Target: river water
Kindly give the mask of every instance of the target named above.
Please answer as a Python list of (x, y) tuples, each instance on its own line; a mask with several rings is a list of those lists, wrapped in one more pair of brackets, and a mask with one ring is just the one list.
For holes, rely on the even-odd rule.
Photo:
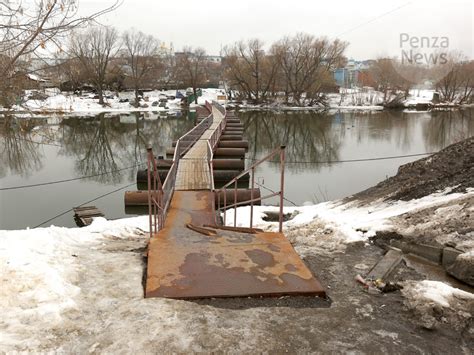
[[(42, 225), (75, 226), (70, 209), (101, 196), (107, 195), (87, 204), (97, 206), (109, 219), (126, 217), (123, 198), (125, 190), (135, 190), (136, 166), (146, 162), (146, 145), (152, 144), (155, 154), (163, 155), (172, 142), (193, 126), (195, 118), (192, 114), (181, 113), (171, 116), (148, 113), (144, 114), (102, 114), (95, 117), (70, 117), (24, 118), (0, 117), (0, 229), (18, 229), (36, 226), (60, 214), (64, 214)], [(370, 159), (435, 152), (454, 142), (474, 135), (474, 109), (469, 110), (415, 113), (393, 112), (308, 113), (300, 112), (243, 112), (239, 115), (245, 127), (245, 135), (250, 145), (246, 163), (248, 166), (280, 145), (286, 145), (285, 188), (286, 204), (314, 203), (344, 197), (367, 188), (395, 174), (400, 165), (420, 158), (421, 156), (376, 160)], [(278, 162), (268, 162), (259, 166), (256, 173), (258, 183), (271, 190), (278, 190), (280, 181)], [(47, 183), (72, 179), (76, 180), (52, 184)], [(25, 188), (24, 185), (42, 185)]]

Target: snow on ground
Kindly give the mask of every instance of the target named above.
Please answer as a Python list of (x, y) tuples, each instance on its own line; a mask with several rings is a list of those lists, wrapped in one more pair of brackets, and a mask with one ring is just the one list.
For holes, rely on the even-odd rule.
[[(66, 228), (52, 226), (48, 228), (30, 229), (15, 231), (0, 231), (0, 260), (1, 274), (3, 278), (0, 293), (0, 306), (4, 311), (3, 315), (10, 315), (2, 321), (16, 323), (20, 321), (15, 315), (27, 306), (31, 306), (26, 315), (47, 322), (55, 322), (59, 319), (59, 315), (63, 310), (74, 306), (74, 302), (71, 297), (79, 293), (79, 289), (72, 283), (70, 265), (67, 261), (81, 245), (87, 245), (92, 248), (96, 247), (100, 242), (101, 238), (111, 236), (118, 238), (125, 238), (131, 235), (143, 235), (142, 228), (147, 229), (147, 218), (142, 217), (115, 221), (107, 221), (103, 218), (97, 218), (91, 226), (84, 228)], [(14, 295), (19, 297), (10, 297)]]
[(104, 112), (125, 112), (148, 111), (157, 111), (180, 110), (180, 99), (169, 99), (166, 104), (166, 107), (158, 107), (159, 98), (166, 98), (166, 96), (174, 95), (176, 91), (153, 91), (151, 92), (146, 92), (144, 98), (141, 103), (141, 107), (135, 108), (128, 102), (120, 102), (120, 100), (126, 99), (133, 100), (133, 93), (121, 93), (117, 96), (110, 93), (106, 93), (105, 106), (100, 105), (97, 99), (94, 99), (94, 94), (86, 94), (81, 96), (73, 95), (67, 95), (63, 93), (48, 97), (46, 100), (29, 100), (25, 102), (24, 106), (31, 111), (57, 111), (66, 113), (70, 112), (79, 113), (87, 113), (91, 112), (95, 113)]
[[(421, 198), (408, 201), (376, 201), (368, 205), (359, 206), (357, 201), (344, 204), (340, 201), (322, 203), (313, 206), (291, 207), (284, 207), (284, 213), (295, 215), (290, 221), (284, 223), (284, 228), (289, 232), (290, 237), (294, 234), (297, 241), (310, 247), (315, 245), (311, 242), (318, 243), (317, 235), (334, 233), (333, 241), (339, 241), (341, 247), (348, 243), (360, 241), (365, 241), (379, 231), (389, 230), (393, 228), (391, 218), (410, 212), (443, 204), (467, 196), (474, 196), (474, 189), (468, 189), (467, 193), (449, 193), (451, 189), (447, 189)], [(278, 229), (278, 222), (267, 222), (263, 220), (266, 211), (278, 212), (278, 207), (262, 206), (254, 206), (254, 227), (275, 231)], [(237, 208), (237, 226), (248, 227), (250, 223), (250, 206)], [(226, 225), (233, 225), (234, 217), (234, 210), (232, 209), (226, 212)], [(301, 233), (302, 229), (306, 232)]]
[[(70, 93), (62, 93), (57, 90), (49, 90), (44, 93), (47, 97), (45, 100), (33, 99), (26, 100), (23, 106), (15, 106), (12, 110), (21, 112), (26, 110), (38, 113), (45, 113), (56, 112), (66, 114), (70, 113), (79, 114), (96, 114), (102, 112), (154, 112), (175, 111), (182, 110), (181, 99), (172, 99), (176, 94), (176, 90), (169, 90), (145, 92), (139, 107), (134, 107), (129, 103), (134, 101), (134, 92), (123, 92), (119, 93), (105, 92), (104, 96), (105, 105), (103, 106), (98, 103), (98, 99), (94, 98), (95, 94), (89, 93), (85, 93), (81, 96)], [(211, 102), (224, 92), (218, 89), (202, 89), (203, 95), (198, 98), (198, 104), (202, 105), (207, 101)], [(165, 107), (159, 107), (159, 100), (167, 99)], [(28, 98), (33, 92), (30, 90), (25, 93), (25, 97)], [(119, 102), (124, 100), (129, 99), (129, 102)]]
[[(54, 227), (0, 232), (0, 273), (3, 281), (0, 290), (0, 352), (23, 351), (51, 351), (75, 353), (156, 352), (196, 352), (208, 350), (220, 351), (249, 352), (253, 349), (273, 349), (267, 340), (275, 337), (274, 323), (284, 327), (284, 319), (276, 312), (267, 312), (263, 307), (233, 310), (168, 299), (143, 299), (142, 273), (145, 269), (143, 254), (147, 242), (148, 216), (139, 217), (110, 221), (97, 217), (90, 226), (83, 228), (70, 228)], [(329, 245), (333, 239), (340, 244), (365, 239), (377, 230), (390, 227), (390, 217), (455, 199), (464, 194), (448, 194), (444, 191), (417, 200), (394, 202), (375, 202), (369, 206), (359, 207), (353, 203), (331, 202), (310, 206), (285, 208), (285, 212), (299, 212), (294, 218), (285, 224), (285, 232), (301, 255), (317, 246), (318, 241)], [(438, 284), (423, 283), (405, 287), (407, 301), (425, 299), (442, 307), (463, 300), (472, 301), (463, 293)], [(255, 208), (256, 226), (274, 230), (278, 223), (262, 221), (264, 211), (276, 211), (276, 207), (263, 206)], [(248, 226), (248, 207), (238, 209), (238, 225)], [(464, 313), (454, 315), (459, 324), (468, 312), (463, 302), (460, 306)], [(408, 304), (413, 310), (430, 303), (417, 301)], [(433, 317), (423, 323), (428, 327), (433, 325)], [(292, 334), (304, 342), (304, 334)], [(232, 210), (226, 217), (232, 222)]]
[(458, 331), (468, 330), (469, 324), (474, 312), (474, 294), (452, 287), (442, 282), (427, 280), (421, 281), (407, 281), (403, 283), (402, 293), (405, 298), (405, 306), (414, 313), (423, 327), (430, 329), (436, 328), (441, 323), (446, 323), (453, 327)]
[[(18, 352), (99, 353), (182, 353), (207, 351), (240, 353), (249, 352), (253, 349), (271, 349), (276, 345), (265, 341), (274, 336), (273, 322), (281, 322), (277, 315), (273, 316), (260, 309), (228, 310), (183, 301), (164, 299), (143, 299), (142, 275), (145, 269), (143, 254), (146, 244), (146, 236), (141, 229), (146, 229), (148, 221), (147, 216), (116, 221), (107, 221), (102, 218), (96, 219), (91, 226), (83, 228), (64, 228), (54, 227), (15, 231), (0, 231), (0, 261), (2, 284), (0, 291), (0, 353)], [(262, 314), (268, 320), (262, 320)]]
[(410, 95), (407, 100), (404, 101), (405, 106), (415, 106), (419, 104), (431, 104), (434, 96), (435, 90), (422, 90), (414, 89), (409, 92)]
[(451, 307), (455, 299), (470, 300), (474, 302), (474, 294), (452, 287), (442, 282), (427, 280), (411, 282), (405, 286), (403, 292), (406, 297), (417, 299), (422, 302), (434, 303), (443, 307)]
[[(128, 102), (119, 102), (127, 99), (133, 102), (134, 98), (134, 92), (123, 92), (119, 93), (105, 92), (105, 106), (98, 105), (98, 99), (94, 99), (94, 94), (86, 93), (80, 96), (69, 93), (62, 93), (57, 89), (46, 89), (44, 94), (48, 97), (44, 100), (34, 99), (27, 100), (22, 106), (14, 106), (13, 111), (19, 112), (27, 110), (37, 113), (45, 113), (56, 112), (64, 114), (72, 113), (79, 114), (96, 114), (102, 112), (153, 112), (176, 111), (181, 109), (181, 100), (168, 98), (165, 107), (159, 107), (158, 100), (177, 95), (175, 90), (152, 91), (144, 93), (144, 98), (141, 102), (141, 107), (134, 107)], [(341, 88), (339, 93), (327, 93), (327, 106), (320, 105), (310, 106), (290, 106), (281, 101), (270, 104), (255, 105), (248, 102), (238, 103), (228, 101), (229, 107), (238, 107), (243, 110), (283, 110), (304, 111), (325, 109), (343, 111), (372, 111), (383, 110), (383, 93), (367, 87), (362, 88), (348, 89)], [(405, 107), (414, 107), (418, 104), (430, 104), (434, 94), (434, 90), (411, 90), (410, 95), (404, 103)], [(225, 90), (206, 88), (202, 90), (202, 96), (198, 98), (198, 104), (202, 105), (207, 101), (217, 100), (218, 95), (225, 95)], [(25, 93), (25, 99), (32, 95), (34, 91), (28, 89)], [(193, 108), (196, 104), (192, 103), (189, 107)], [(219, 103), (226, 103), (222, 99)]]

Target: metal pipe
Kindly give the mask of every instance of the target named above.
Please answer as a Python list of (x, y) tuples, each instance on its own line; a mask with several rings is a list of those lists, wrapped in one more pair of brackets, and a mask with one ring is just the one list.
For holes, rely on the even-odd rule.
[[(218, 182), (222, 184), (224, 182), (226, 183), (234, 178), (240, 174), (241, 174), (241, 170), (217, 170), (213, 166), (213, 174), (214, 184)], [(145, 169), (143, 170), (138, 170), (136, 180), (137, 178), (137, 184), (147, 184), (147, 170)], [(162, 168), (157, 170), (157, 175), (162, 181), (166, 180), (171, 169)], [(241, 176), (239, 180), (242, 182), (249, 181), (250, 179), (250, 174), (248, 173)], [(137, 189), (143, 189), (142, 185)]]
[[(254, 189), (255, 171), (255, 169), (253, 166), (251, 173), (251, 202), (250, 221), (250, 228), (254, 227), (253, 226), (253, 206), (254, 202), (253, 201), (254, 197), (253, 193)], [(236, 202), (238, 201), (234, 201), (234, 203)]]
[(279, 232), (282, 233), (283, 227), (283, 211), (284, 191), (284, 181), (285, 161), (285, 146), (281, 146), (280, 149), (280, 162), (281, 166), (280, 189), (280, 196), (279, 227)]
[(147, 172), (148, 192), (148, 200), (149, 220), (149, 227), (150, 239), (152, 236), (152, 218), (151, 193), (151, 173), (150, 175), (151, 167), (151, 163), (152, 159), (154, 159), (151, 147), (147, 147)]
[(233, 141), (221, 141), (223, 140), (219, 141), (218, 146), (220, 148), (242, 148), (247, 149), (249, 148), (249, 144), (247, 140)]
[[(235, 180), (234, 191), (234, 201), (238, 200), (237, 199), (237, 180)], [(234, 209), (234, 227), (236, 227), (237, 215), (237, 208), (235, 205)], [(233, 203), (235, 204), (235, 202)]]
[(242, 135), (222, 135), (220, 139), (222, 141), (241, 141), (243, 137)]

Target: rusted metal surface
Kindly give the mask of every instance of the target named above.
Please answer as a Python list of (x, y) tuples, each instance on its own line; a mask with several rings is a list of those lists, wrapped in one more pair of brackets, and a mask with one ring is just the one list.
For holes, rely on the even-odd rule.
[(207, 236), (187, 228), (186, 224), (201, 226), (205, 224), (212, 225), (214, 218), (212, 212), (213, 197), (211, 191), (176, 191), (173, 196), (164, 228), (150, 239), (148, 255), (148, 264), (146, 288), (146, 297), (162, 297), (183, 299), (192, 298), (254, 296), (307, 295), (325, 296), (324, 290), (297, 254), (287, 239), (280, 233), (258, 233), (254, 234), (240, 233), (219, 229), (216, 236)]
[(223, 140), (219, 141), (218, 146), (220, 148), (243, 148), (247, 150), (248, 150), (249, 144), (247, 140), (235, 141), (221, 141)]

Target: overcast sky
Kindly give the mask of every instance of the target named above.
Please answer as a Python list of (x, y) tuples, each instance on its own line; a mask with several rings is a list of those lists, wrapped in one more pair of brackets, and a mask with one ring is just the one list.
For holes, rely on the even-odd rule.
[[(400, 56), (400, 33), (406, 33), (411, 36), (448, 37), (450, 50), (461, 50), (470, 57), (474, 59), (473, 46), (474, 32), (473, 27), (474, 9), (473, 0), (357, 0), (330, 0), (326, 1), (306, 0), (281, 1), (275, 0), (238, 0), (234, 1), (196, 0), (163, 1), (151, 0), (123, 0), (121, 7), (112, 13), (103, 17), (102, 22), (116, 27), (122, 31), (132, 27), (156, 36), (162, 41), (173, 44), (175, 50), (179, 50), (185, 45), (204, 47), (209, 54), (219, 54), (221, 47), (239, 40), (258, 37), (268, 45), (286, 35), (305, 32), (318, 36), (337, 37), (350, 43), (346, 56), (356, 59), (366, 59), (384, 56)], [(80, 12), (90, 12), (109, 5), (113, 0), (80, 0)]]

